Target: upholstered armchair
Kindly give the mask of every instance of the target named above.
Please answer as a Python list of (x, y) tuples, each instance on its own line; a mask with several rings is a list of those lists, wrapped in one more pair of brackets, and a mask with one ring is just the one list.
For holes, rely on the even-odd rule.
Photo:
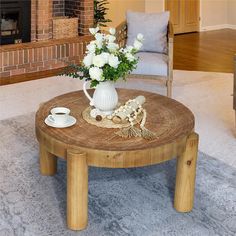
[[(167, 91), (167, 96), (170, 97), (172, 96), (173, 66), (173, 29), (170, 21), (167, 26), (166, 43), (166, 48), (165, 52), (161, 53), (146, 51), (141, 51), (137, 53), (139, 60), (137, 67), (132, 73), (129, 77), (132, 78), (149, 79), (153, 79), (159, 82), (159, 84), (166, 87)], [(128, 25), (126, 20), (116, 27), (116, 31), (117, 43), (122, 47), (126, 45), (128, 36)], [(155, 24), (155, 22), (152, 23)], [(145, 34), (144, 37), (145, 39)]]

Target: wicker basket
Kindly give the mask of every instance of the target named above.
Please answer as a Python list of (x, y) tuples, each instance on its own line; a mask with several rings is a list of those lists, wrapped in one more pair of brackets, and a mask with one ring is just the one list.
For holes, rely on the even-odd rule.
[(63, 17), (54, 17), (53, 20), (53, 37), (54, 39), (67, 38), (74, 37), (78, 36), (78, 19), (77, 17), (73, 18)]

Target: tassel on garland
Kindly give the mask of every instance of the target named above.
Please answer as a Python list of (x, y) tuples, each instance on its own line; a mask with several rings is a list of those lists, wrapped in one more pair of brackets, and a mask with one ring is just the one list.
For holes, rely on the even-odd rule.
[[(137, 137), (141, 137), (147, 140), (152, 140), (157, 138), (157, 135), (153, 132), (144, 127), (145, 123), (146, 123), (147, 113), (145, 109), (143, 109), (142, 105), (145, 101), (145, 99), (143, 96), (139, 96), (135, 99), (127, 101), (125, 105), (120, 107), (111, 115), (110, 119), (112, 119), (114, 123), (119, 123), (126, 118), (129, 121), (130, 125), (128, 128), (123, 128), (116, 132), (115, 134), (121, 137), (126, 138)], [(134, 121), (140, 113), (143, 113), (143, 117), (141, 122), (140, 124), (140, 128), (138, 128), (134, 126)]]
[(152, 140), (156, 138), (157, 138), (156, 134), (153, 132), (144, 127), (144, 126), (146, 122), (146, 120), (147, 114), (145, 109), (143, 109), (143, 117), (142, 121), (140, 125), (141, 130), (141, 134), (143, 138), (148, 140)]
[(141, 137), (147, 140), (152, 140), (157, 138), (156, 134), (153, 132), (144, 127), (142, 128), (141, 129), (141, 130), (133, 126), (129, 126), (131, 127), (121, 129), (115, 133), (117, 135), (123, 138), (140, 137)]
[(143, 118), (142, 121), (140, 125), (140, 129), (139, 129), (132, 125), (134, 124), (131, 121), (131, 125), (130, 127), (121, 129), (115, 133), (117, 135), (124, 138), (139, 137), (141, 137), (147, 140), (152, 140), (157, 138), (156, 134), (153, 132), (144, 127), (146, 120), (147, 114), (145, 109), (142, 110), (143, 114)]
[(141, 130), (141, 134), (144, 139), (151, 140), (158, 138), (157, 137), (155, 133), (149, 130), (144, 127), (142, 127)]
[(121, 137), (126, 138), (136, 137), (140, 137), (142, 136), (141, 132), (142, 134), (141, 130), (133, 126), (129, 126), (131, 127), (121, 129), (114, 134), (116, 134)]

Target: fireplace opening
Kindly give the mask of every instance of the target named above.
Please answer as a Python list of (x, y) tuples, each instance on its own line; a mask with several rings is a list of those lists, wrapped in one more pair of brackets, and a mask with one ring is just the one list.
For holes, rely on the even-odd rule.
[(29, 0), (1, 0), (0, 3), (0, 10), (1, 8), (0, 15), (0, 45), (9, 44), (11, 44), (23, 42), (30, 42), (31, 37), (30, 32), (31, 34), (31, 1)]
[(19, 35), (20, 30), (19, 29), (19, 11), (15, 11), (17, 12), (10, 12), (8, 13), (4, 12), (1, 17), (1, 36), (8, 36)]

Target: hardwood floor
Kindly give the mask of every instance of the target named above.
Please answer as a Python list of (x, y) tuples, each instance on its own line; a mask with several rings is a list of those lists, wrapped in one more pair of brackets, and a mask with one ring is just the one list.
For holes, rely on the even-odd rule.
[(203, 71), (224, 72), (228, 72), (233, 73), (234, 69), (233, 61), (234, 55), (236, 52), (236, 30), (228, 29), (224, 29), (222, 30), (210, 31), (206, 32), (175, 35), (174, 42), (174, 69), (185, 70)]

